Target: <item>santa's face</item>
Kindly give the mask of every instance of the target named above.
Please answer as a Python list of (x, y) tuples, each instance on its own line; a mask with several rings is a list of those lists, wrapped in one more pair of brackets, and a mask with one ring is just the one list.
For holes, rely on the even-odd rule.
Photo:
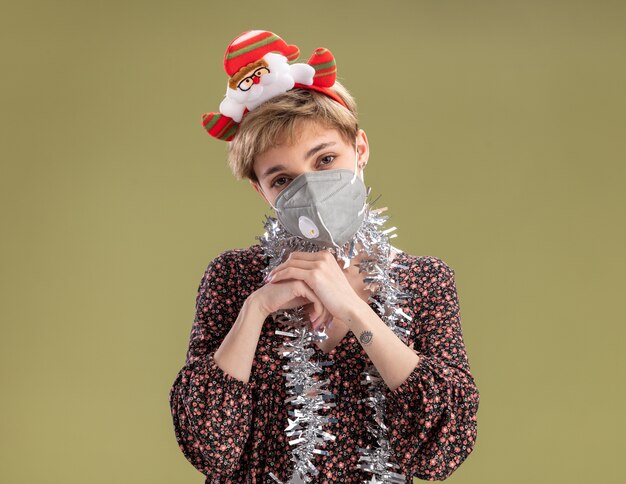
[(258, 98), (262, 95), (263, 91), (262, 80), (270, 72), (268, 67), (264, 65), (260, 65), (253, 68), (244, 73), (239, 79), (233, 88), (231, 82), (227, 91), (227, 96), (241, 104), (245, 104)]
[(241, 104), (247, 104), (259, 99), (262, 95), (266, 87), (271, 85), (278, 81), (281, 76), (289, 75), (289, 65), (287, 60), (284, 56), (274, 53), (268, 53), (259, 61), (249, 66), (245, 71), (238, 73), (236, 77), (229, 82), (229, 88), (227, 91), (227, 96)]
[(268, 67), (264, 66), (259, 66), (246, 75), (244, 78), (239, 81), (237, 85), (237, 89), (244, 92), (250, 90), (255, 84), (259, 84), (262, 80), (263, 76), (270, 73)]

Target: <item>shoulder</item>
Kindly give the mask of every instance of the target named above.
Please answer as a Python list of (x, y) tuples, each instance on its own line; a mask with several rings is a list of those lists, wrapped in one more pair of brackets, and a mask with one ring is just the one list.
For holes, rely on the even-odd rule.
[(258, 243), (245, 248), (238, 248), (228, 249), (221, 252), (210, 261), (208, 267), (225, 268), (234, 270), (235, 269), (245, 269), (250, 265), (254, 266), (261, 265), (266, 261), (263, 253), (262, 248)]
[(208, 263), (203, 275), (202, 282), (219, 281), (231, 286), (237, 286), (241, 288), (242, 284), (258, 282), (260, 283), (263, 277), (262, 270), (267, 264), (262, 247), (258, 244), (254, 244), (248, 247), (228, 249), (221, 252)]
[[(420, 323), (424, 325), (432, 321), (437, 322), (443, 317), (451, 317), (460, 310), (455, 278), (455, 273), (452, 267), (442, 258), (430, 255), (417, 256), (405, 254), (401, 262), (404, 266), (403, 285), (412, 296), (409, 306)], [(418, 331), (426, 331), (434, 326), (420, 326)]]
[(405, 267), (400, 270), (405, 271), (404, 275), (407, 279), (412, 292), (424, 296), (438, 292), (446, 288), (455, 289), (455, 271), (445, 260), (439, 257), (431, 255), (414, 255), (404, 252), (400, 256), (399, 263)]
[(234, 259), (241, 274), (252, 276), (261, 271), (263, 267), (267, 266), (267, 260), (262, 247), (258, 244), (253, 244), (253, 245), (243, 248), (232, 249), (229, 251)]
[(428, 275), (434, 275), (440, 277), (445, 277), (449, 278), (455, 275), (454, 269), (443, 259), (436, 256), (428, 255), (414, 255), (404, 252), (399, 256), (404, 258), (407, 262), (408, 267), (413, 274)]

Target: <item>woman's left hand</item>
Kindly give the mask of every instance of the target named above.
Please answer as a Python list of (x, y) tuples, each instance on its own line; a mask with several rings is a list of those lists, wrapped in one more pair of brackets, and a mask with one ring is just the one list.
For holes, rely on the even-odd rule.
[(354, 290), (334, 255), (325, 250), (317, 252), (307, 252), (295, 251), (289, 254), (288, 258), (274, 269), (268, 276), (273, 276), (270, 283), (276, 282), (287, 279), (298, 279), (304, 281), (316, 294), (327, 310), (336, 318), (343, 321), (347, 320), (350, 309), (363, 300)]

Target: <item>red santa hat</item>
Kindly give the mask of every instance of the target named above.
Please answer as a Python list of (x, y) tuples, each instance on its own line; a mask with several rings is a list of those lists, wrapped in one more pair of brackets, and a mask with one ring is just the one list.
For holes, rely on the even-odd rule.
[(224, 68), (229, 77), (233, 76), (243, 67), (261, 58), (266, 54), (270, 52), (276, 52), (284, 55), (290, 62), (296, 60), (300, 53), (299, 48), (294, 45), (289, 45), (281, 38), (272, 32), (260, 30), (252, 30), (243, 33), (236, 37), (228, 46), (224, 56)]
[[(226, 95), (220, 106), (220, 111), (202, 114), (202, 124), (207, 133), (220, 140), (230, 141), (234, 138), (242, 118), (245, 114), (259, 105), (259, 100), (263, 101), (294, 88), (304, 88), (318, 91), (330, 97), (348, 109), (343, 99), (331, 89), (336, 79), (336, 64), (334, 56), (328, 49), (321, 47), (316, 49), (306, 64), (296, 64), (300, 51), (296, 45), (288, 44), (274, 32), (261, 30), (250, 30), (239, 35), (228, 45), (223, 59), (224, 69), (229, 78)], [(292, 87), (273, 89), (266, 89), (262, 97), (258, 97), (247, 105), (246, 101), (234, 95), (233, 91), (240, 89), (239, 85), (229, 86), (231, 80), (247, 76), (248, 80), (247, 89), (241, 88), (242, 92), (254, 87), (254, 84), (259, 84), (264, 73), (269, 73), (269, 67), (263, 67), (251, 74), (249, 65), (262, 66), (264, 56), (270, 53), (278, 54), (285, 57), (292, 70), (281, 73), (286, 77), (292, 76), (291, 82), (286, 84)]]

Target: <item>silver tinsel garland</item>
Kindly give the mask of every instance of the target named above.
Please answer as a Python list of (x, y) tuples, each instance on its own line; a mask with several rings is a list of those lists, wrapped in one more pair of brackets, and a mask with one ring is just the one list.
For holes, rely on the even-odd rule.
[[(320, 473), (313, 463), (316, 454), (328, 455), (327, 451), (316, 447), (329, 440), (335, 440), (335, 436), (323, 430), (325, 424), (337, 420), (326, 412), (334, 407), (334, 394), (327, 389), (328, 379), (321, 381), (313, 379), (314, 373), (322, 373), (324, 367), (332, 365), (334, 361), (312, 361), (311, 357), (316, 353), (311, 345), (328, 338), (324, 331), (311, 331), (303, 305), (296, 308), (278, 311), (272, 314), (273, 319), (284, 329), (274, 331), (277, 335), (288, 337), (277, 350), (284, 359), (283, 374), (285, 378), (288, 396), (285, 402), (292, 405), (285, 431), (292, 449), (293, 472), (291, 478), (284, 483), (271, 472), (270, 477), (279, 484), (309, 483)], [(265, 232), (262, 237), (257, 237), (270, 263), (264, 270), (266, 276), (293, 251), (314, 252), (322, 250), (330, 250), (345, 268), (349, 267), (352, 259), (360, 253), (358, 248), (366, 253), (359, 263), (359, 273), (364, 272), (364, 282), (380, 317), (405, 344), (410, 332), (396, 323), (402, 318), (411, 321), (410, 317), (399, 308), (399, 302), (413, 296), (402, 291), (392, 276), (393, 267), (405, 267), (390, 260), (392, 250), (399, 251), (388, 242), (397, 235), (391, 233), (397, 228), (381, 229), (389, 217), (381, 215), (387, 208), (371, 209), (373, 202), (366, 201), (365, 217), (356, 234), (340, 248), (326, 246), (306, 238), (290, 234), (277, 218), (266, 216), (264, 223)], [(373, 475), (363, 483), (406, 483), (406, 477), (392, 470), (400, 467), (392, 462), (393, 454), (387, 435), (388, 428), (385, 424), (385, 383), (374, 365), (369, 363), (363, 373), (362, 385), (368, 385), (368, 397), (360, 401), (373, 408), (373, 421), (366, 423), (367, 429), (374, 437), (377, 448), (358, 448), (360, 455), (357, 467)], [(372, 187), (367, 187), (368, 199)]]

